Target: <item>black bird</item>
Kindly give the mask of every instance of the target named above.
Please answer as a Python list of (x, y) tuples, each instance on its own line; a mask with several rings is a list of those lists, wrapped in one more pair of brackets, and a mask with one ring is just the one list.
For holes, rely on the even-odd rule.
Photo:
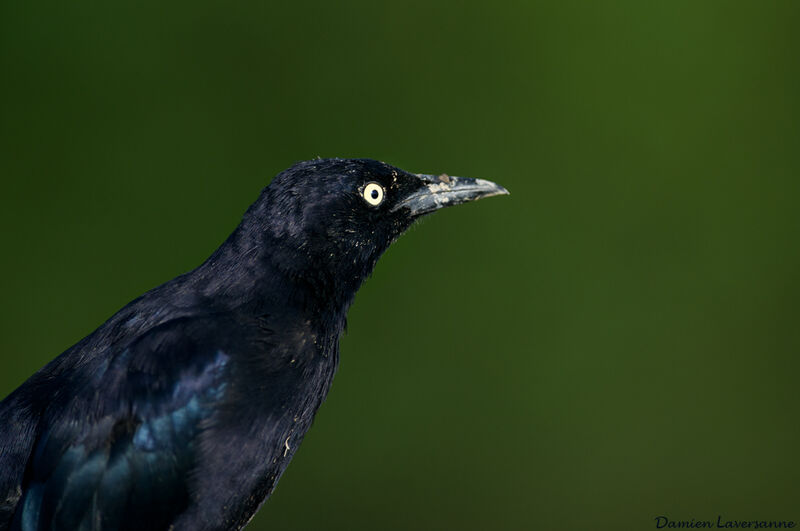
[(150, 291), (128, 304), (93, 332), (46, 365), (0, 403), (0, 530), (140, 530), (144, 529), (213, 530), (242, 528), (267, 498), (301, 442), (331, 384), (339, 358), (338, 342), (354, 295), (386, 248), (419, 217), (440, 208), (507, 192), (504, 188), (485, 180), (413, 174), (374, 160), (331, 159), (302, 162), (276, 176), (246, 213), (237, 229), (201, 266)]

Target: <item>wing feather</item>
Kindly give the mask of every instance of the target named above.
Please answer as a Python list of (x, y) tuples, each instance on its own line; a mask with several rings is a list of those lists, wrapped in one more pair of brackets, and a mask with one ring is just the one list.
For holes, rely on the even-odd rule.
[[(4, 529), (3, 514), (13, 530), (36, 531), (51, 529), (163, 529), (188, 505), (190, 472), (194, 464), (196, 440), (206, 420), (224, 396), (228, 355), (211, 340), (216, 335), (204, 319), (176, 319), (156, 327), (115, 355), (64, 370), (48, 382), (53, 389), (66, 390), (67, 401), (55, 399), (40, 408), (38, 427), (24, 471), (12, 486), (6, 477), (1, 484), (9, 493), (0, 508), (0, 529)], [(37, 381), (36, 376), (19, 390), (21, 398), (35, 404)], [(217, 318), (213, 327), (224, 321)]]

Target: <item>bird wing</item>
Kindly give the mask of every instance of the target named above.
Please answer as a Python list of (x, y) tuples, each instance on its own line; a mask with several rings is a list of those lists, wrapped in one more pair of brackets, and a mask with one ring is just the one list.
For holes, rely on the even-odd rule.
[[(0, 487), (9, 493), (4, 505), (12, 529), (26, 531), (53, 529), (162, 529), (189, 504), (189, 481), (199, 436), (211, 419), (215, 406), (225, 394), (228, 353), (212, 340), (228, 335), (218, 333), (224, 319), (181, 318), (157, 326), (114, 354), (91, 357), (85, 351), (60, 361), (47, 375), (47, 367), (19, 389), (11, 405), (15, 411), (41, 411), (22, 477), (0, 477)], [(30, 420), (22, 428), (26, 434), (33, 431)], [(0, 410), (0, 419), (10, 414)], [(6, 528), (0, 518), (0, 529)]]

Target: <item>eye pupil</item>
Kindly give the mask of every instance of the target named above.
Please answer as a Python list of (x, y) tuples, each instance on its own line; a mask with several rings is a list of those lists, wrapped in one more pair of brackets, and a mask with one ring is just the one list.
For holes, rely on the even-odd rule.
[(376, 199), (379, 197), (379, 193), (377, 189), (373, 189), (371, 193), (371, 197), (374, 199)]

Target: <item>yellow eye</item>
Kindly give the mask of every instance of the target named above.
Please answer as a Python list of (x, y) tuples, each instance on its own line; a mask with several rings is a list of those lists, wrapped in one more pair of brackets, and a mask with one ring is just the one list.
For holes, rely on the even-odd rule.
[(383, 187), (379, 184), (375, 182), (369, 182), (364, 188), (362, 196), (366, 202), (373, 206), (376, 206), (382, 203), (384, 199), (384, 191)]

